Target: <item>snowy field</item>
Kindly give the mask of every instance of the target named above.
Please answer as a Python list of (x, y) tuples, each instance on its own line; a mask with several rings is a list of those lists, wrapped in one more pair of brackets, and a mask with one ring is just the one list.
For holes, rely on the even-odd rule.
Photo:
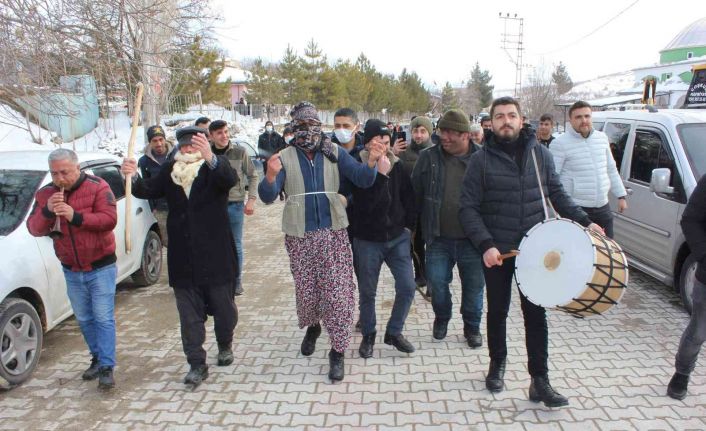
[[(58, 142), (55, 134), (33, 123), (28, 124), (23, 115), (0, 103), (0, 151), (26, 151), (49, 150), (61, 147), (72, 149), (79, 152), (90, 151), (103, 151), (123, 157), (126, 153), (131, 131), (130, 120), (125, 109), (111, 111), (110, 118), (100, 118), (96, 128), (82, 137), (70, 142)], [(207, 116), (213, 120), (222, 118), (229, 122), (231, 129), (231, 137), (233, 141), (246, 141), (256, 149), (258, 136), (264, 131), (264, 121), (242, 117), (235, 123), (231, 122), (232, 113), (216, 106), (204, 106), (200, 112), (195, 106), (188, 113), (162, 117), (160, 122), (167, 135), (167, 139), (174, 140), (176, 129), (193, 124), (196, 117)], [(135, 147), (135, 156), (141, 155), (146, 143), (145, 129), (150, 125), (140, 125), (137, 130), (137, 137)], [(42, 142), (36, 144), (32, 137)]]

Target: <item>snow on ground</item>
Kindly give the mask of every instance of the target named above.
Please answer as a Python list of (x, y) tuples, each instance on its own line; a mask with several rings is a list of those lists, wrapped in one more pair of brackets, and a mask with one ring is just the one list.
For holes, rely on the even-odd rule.
[[(27, 123), (23, 115), (5, 105), (0, 104), (0, 151), (25, 151), (50, 150), (61, 147), (81, 152), (86, 151), (103, 151), (123, 157), (126, 153), (131, 131), (130, 120), (125, 109), (112, 110), (109, 118), (100, 118), (97, 127), (87, 135), (70, 142), (57, 141), (56, 134), (30, 122), (32, 134), (28, 131)], [(162, 116), (161, 123), (169, 140), (175, 140), (175, 133), (177, 128), (193, 125), (196, 118), (206, 116), (212, 120), (225, 119), (231, 126), (231, 136), (234, 141), (246, 141), (256, 148), (258, 136), (264, 131), (264, 121), (241, 116), (233, 123), (233, 113), (215, 105), (193, 106), (187, 113)], [(135, 148), (136, 157), (141, 155), (146, 143), (145, 127), (141, 125), (137, 129)], [(32, 135), (41, 140), (41, 144), (34, 143)]]

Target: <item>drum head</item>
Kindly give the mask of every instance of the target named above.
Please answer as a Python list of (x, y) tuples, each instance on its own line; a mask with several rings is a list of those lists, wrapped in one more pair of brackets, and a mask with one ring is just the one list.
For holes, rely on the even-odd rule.
[(580, 225), (569, 220), (559, 219), (546, 221), (533, 227), (522, 241), (519, 248), (520, 252), (516, 259), (516, 277), (519, 288), (532, 303), (545, 307), (554, 307), (568, 304), (582, 293), (594, 272), (595, 251), (589, 235)]

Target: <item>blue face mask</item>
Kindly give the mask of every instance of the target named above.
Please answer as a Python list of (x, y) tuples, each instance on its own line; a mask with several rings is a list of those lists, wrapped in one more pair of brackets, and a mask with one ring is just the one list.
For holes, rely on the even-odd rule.
[(343, 129), (345, 128), (334, 129), (334, 133), (336, 137), (340, 143), (346, 143), (350, 142), (353, 137), (353, 130)]

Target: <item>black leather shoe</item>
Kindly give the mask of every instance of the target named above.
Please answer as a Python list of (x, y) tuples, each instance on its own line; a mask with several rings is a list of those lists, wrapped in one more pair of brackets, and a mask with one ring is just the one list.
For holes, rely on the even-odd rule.
[(237, 281), (237, 283), (234, 290), (234, 294), (235, 296), (239, 296), (243, 295), (244, 291), (241, 281)]
[(485, 381), (487, 389), (491, 392), (497, 393), (502, 391), (504, 388), (504, 376), (506, 365), (506, 360), (493, 360), (491, 359), (488, 373)]
[(433, 325), (433, 337), (438, 340), (442, 340), (446, 337), (447, 333), (448, 321), (444, 321), (435, 319)]
[(538, 377), (532, 377), (532, 381), (529, 390), (529, 400), (535, 402), (543, 402), (546, 407), (557, 407), (566, 406), (569, 404), (568, 399), (557, 392), (551, 387), (547, 376), (542, 376)]
[(232, 364), (234, 360), (232, 349), (231, 345), (222, 345), (218, 345), (217, 365), (220, 366), (227, 366)]
[(98, 374), (98, 388), (102, 390), (107, 390), (112, 389), (115, 385), (113, 374), (113, 368), (109, 366), (101, 367)]
[(668, 396), (674, 399), (682, 400), (686, 397), (687, 393), (687, 389), (690, 375), (686, 374), (674, 373), (670, 381), (668, 386), (667, 391)]
[(84, 371), (82, 375), (82, 379), (88, 381), (96, 379), (98, 377), (100, 368), (99, 365), (99, 361), (97, 357), (93, 355), (91, 362), (90, 367)]
[(464, 327), (464, 337), (466, 338), (468, 346), (472, 348), (477, 348), (481, 347), (483, 343), (482, 341), (482, 337), (479, 330), (474, 330), (469, 327)]
[(406, 353), (413, 353), (415, 350), (414, 346), (401, 334), (397, 335), (391, 335), (386, 333), (384, 337), (384, 343), (390, 345), (394, 346), (397, 350)]
[(320, 324), (316, 324), (307, 328), (306, 334), (302, 342), (301, 347), (301, 351), (302, 355), (306, 356), (310, 356), (314, 352), (317, 338), (321, 335), (321, 328)]
[(197, 386), (201, 383), (208, 378), (208, 365), (204, 364), (196, 367), (192, 366), (190, 370), (187, 374), (184, 379), (184, 384), (187, 384)]
[(329, 353), (329, 358), (330, 370), (328, 375), (329, 379), (333, 382), (342, 381), (344, 377), (344, 354), (331, 349)]
[(362, 358), (368, 358), (372, 357), (373, 353), (373, 347), (375, 343), (376, 332), (371, 333), (371, 334), (363, 336), (363, 338), (359, 348), (359, 353)]

